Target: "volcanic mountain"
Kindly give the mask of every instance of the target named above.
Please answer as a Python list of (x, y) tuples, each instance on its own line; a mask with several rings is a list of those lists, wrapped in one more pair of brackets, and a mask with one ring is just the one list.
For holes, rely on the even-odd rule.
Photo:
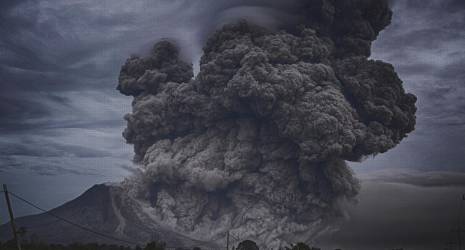
[[(169, 230), (163, 228), (150, 218), (150, 204), (144, 204), (140, 202), (131, 202), (122, 198), (123, 187), (112, 184), (99, 184), (92, 187), (75, 199), (45, 213), (17, 218), (16, 223), (18, 228), (24, 227), (26, 233), (22, 235), (22, 240), (33, 240), (60, 244), (83, 243), (100, 243), (122, 245), (143, 245), (149, 241), (155, 240), (165, 242), (167, 246), (180, 248), (197, 246), (202, 247), (214, 247), (214, 244), (193, 240)], [(0, 241), (4, 242), (12, 238), (11, 226), (7, 223), (0, 226)], [(73, 225), (56, 217), (63, 218), (76, 224)], [(83, 227), (90, 231), (81, 228), (75, 225)]]

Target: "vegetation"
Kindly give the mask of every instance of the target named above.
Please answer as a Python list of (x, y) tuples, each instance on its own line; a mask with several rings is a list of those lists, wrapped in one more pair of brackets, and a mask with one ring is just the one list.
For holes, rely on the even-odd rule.
[(166, 246), (167, 245), (163, 242), (157, 242), (153, 241), (155, 242), (150, 242), (145, 246), (144, 250), (165, 250)]
[(250, 240), (247, 240), (240, 242), (236, 250), (259, 250), (259, 249), (255, 242), (254, 242)]
[[(150, 242), (146, 244), (143, 248), (139, 246), (133, 247), (115, 245), (99, 244), (95, 243), (83, 244), (76, 243), (68, 245), (54, 244), (49, 244), (38, 242), (22, 242), (22, 250), (167, 250), (166, 244), (162, 242)], [(235, 248), (231, 248), (234, 250), (260, 250), (256, 243), (250, 240), (244, 240)], [(285, 248), (284, 250), (322, 250), (319, 248), (311, 247), (304, 243), (298, 243)], [(0, 242), (0, 250), (17, 250), (15, 242), (11, 240), (4, 243)], [(194, 247), (192, 248), (180, 248), (174, 250), (202, 250), (198, 247)], [(404, 250), (402, 249), (394, 249), (397, 250)]]
[[(132, 250), (133, 248), (126, 246), (110, 245), (93, 243), (85, 244), (76, 243), (68, 245), (54, 244), (48, 244), (41, 242), (24, 242), (20, 245), (22, 245), (22, 249), (27, 250)], [(0, 250), (17, 250), (15, 241), (11, 240), (4, 243), (0, 243)], [(152, 248), (143, 248), (148, 250), (148, 249), (152, 250)]]
[(291, 248), (287, 248), (287, 250), (321, 250), (318, 248), (310, 247), (306, 244), (301, 242), (299, 243), (295, 244), (297, 245), (292, 245)]

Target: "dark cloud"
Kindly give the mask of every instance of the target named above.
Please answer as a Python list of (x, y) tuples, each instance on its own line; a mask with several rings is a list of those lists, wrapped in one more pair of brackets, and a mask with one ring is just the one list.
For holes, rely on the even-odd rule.
[(21, 116), (25, 116), (31, 118), (36, 118), (45, 116), (50, 114), (49, 110), (42, 107), (42, 103), (38, 101), (30, 100), (19, 100), (14, 97), (13, 98), (7, 97), (3, 97), (0, 101), (0, 112), (2, 115), (2, 119), (1, 124), (3, 125), (2, 128), (11, 120), (16, 119), (21, 119)]
[(36, 141), (32, 141), (29, 139), (25, 139), (16, 142), (10, 143), (2, 143), (0, 146), (0, 150), (4, 155), (17, 156), (25, 156), (48, 157), (57, 157), (70, 156), (90, 158), (95, 157), (106, 157), (111, 155), (111, 153), (100, 150), (94, 148), (74, 145), (70, 145), (47, 141), (40, 142)]
[[(460, 86), (464, 83), (465, 79), (465, 59), (464, 61), (462, 57), (461, 59), (463, 60), (451, 60), (437, 71), (433, 71), (434, 75), (440, 79), (437, 80), (441, 80), (446, 81), (452, 85), (452, 87), (462, 87), (464, 86)], [(465, 58), (465, 53), (463, 55)]]
[(461, 135), (465, 130), (465, 114), (463, 110), (465, 102), (463, 98), (465, 94), (464, 76), (465, 68), (465, 32), (463, 28), (465, 24), (465, 9), (462, 2), (450, 0), (440, 1), (394, 1), (393, 8), (394, 14), (392, 24), (384, 31), (380, 35), (373, 48), (373, 57), (382, 59), (394, 64), (407, 90), (411, 91), (418, 96), (417, 129), (402, 145), (391, 152), (366, 162), (365, 166), (382, 168), (393, 167), (406, 167), (418, 169), (446, 169), (463, 170), (463, 147), (465, 140)]
[[(17, 181), (15, 188), (35, 196), (37, 186), (52, 192), (66, 186), (60, 199), (48, 203), (50, 208), (78, 194), (93, 183), (115, 178), (110, 165), (119, 166), (122, 160), (130, 157), (129, 149), (120, 141), (121, 114), (128, 112), (123, 108), (128, 102), (128, 98), (120, 97), (113, 91), (120, 65), (132, 53), (143, 54), (150, 49), (154, 41), (164, 37), (174, 38), (184, 49), (181, 56), (188, 61), (198, 61), (203, 43), (209, 34), (224, 23), (240, 18), (247, 18), (269, 27), (278, 28), (282, 24), (296, 21), (296, 15), (288, 16), (294, 11), (294, 1), (234, 1), (224, 0), (186, 1), (135, 1), (129, 6), (126, 1), (111, 0), (74, 2), (50, 0), (35, 1), (19, 0), (1, 0), (0, 5), (0, 118), (1, 148), (18, 145), (23, 138), (29, 138), (30, 145), (8, 151), (12, 155), (4, 155), (0, 160), (3, 182)], [(465, 137), (464, 86), (465, 53), (464, 49), (465, 3), (461, 0), (399, 0), (393, 1), (394, 15), (392, 24), (381, 33), (374, 47), (373, 57), (393, 63), (407, 90), (418, 96), (418, 130), (393, 150), (362, 163), (363, 167), (384, 168), (401, 167), (432, 170), (451, 169), (463, 171)], [(402, 238), (411, 232), (399, 230), (406, 223), (395, 221), (398, 216), (409, 216), (415, 205), (399, 202), (403, 208), (381, 210), (384, 206), (372, 207), (370, 203), (381, 204), (378, 197), (395, 197), (406, 190), (384, 191), (371, 185), (368, 197), (362, 191), (362, 205), (370, 207), (361, 211), (358, 218), (371, 214), (361, 225), (348, 224), (346, 241), (381, 237), (375, 234), (381, 228), (372, 228), (369, 220), (383, 220), (379, 213), (386, 213), (386, 231), (395, 232), (389, 236), (392, 242), (397, 237)], [(67, 142), (51, 142), (52, 148), (84, 139), (94, 149), (103, 151), (102, 157), (95, 157), (90, 160), (53, 153), (41, 140), (33, 139), (36, 135)], [(392, 182), (410, 182), (405, 178), (414, 178), (416, 185), (449, 188), (447, 183), (458, 183), (461, 179), (452, 174), (437, 173), (441, 178), (432, 176), (433, 182), (427, 182), (428, 175), (418, 181), (419, 176), (393, 177)], [(112, 178), (104, 179), (84, 175), (61, 182), (65, 172), (58, 168), (82, 169), (89, 174), (106, 168), (111, 169), (103, 173)], [(443, 209), (440, 202), (428, 201), (427, 195), (421, 195), (423, 202), (417, 210), (424, 211), (423, 218), (438, 218), (436, 211)], [(37, 173), (47, 173), (47, 164), (55, 173), (64, 173), (58, 178), (51, 178), (39, 183), (32, 176)], [(87, 156), (89, 152), (78, 145), (64, 150), (73, 155)], [(415, 222), (423, 228), (430, 228), (430, 224), (443, 225), (437, 221), (427, 223), (422, 220)], [(434, 235), (424, 233), (421, 237), (414, 233), (411, 242), (423, 238), (434, 239)], [(416, 197), (417, 193), (408, 192), (402, 200), (407, 200), (409, 195)], [(105, 157), (105, 152), (111, 152), (112, 157)], [(65, 135), (74, 135), (69, 142)], [(16, 173), (20, 170), (24, 170), (24, 176)], [(47, 202), (55, 196), (41, 199)], [(352, 226), (357, 234), (349, 233)], [(394, 205), (399, 201), (393, 200), (388, 203)], [(269, 6), (277, 6), (278, 12)], [(199, 66), (193, 63), (197, 73)], [(28, 173), (30, 167), (36, 170)]]
[[(35, 112), (24, 112), (9, 123), (20, 124), (22, 120), (30, 116), (48, 117), (59, 114), (50, 112), (47, 106), (41, 105), (42, 101), (48, 100), (49, 96), (36, 97), (41, 91), (57, 92), (55, 96), (62, 96), (62, 91), (105, 88), (110, 89), (115, 80), (114, 76), (121, 62), (128, 54), (148, 48), (152, 41), (162, 37), (173, 37), (183, 46), (190, 60), (199, 56), (202, 45), (208, 34), (225, 22), (244, 17), (255, 21), (277, 27), (299, 21), (288, 16), (299, 12), (297, 1), (213, 1), (208, 0), (199, 2), (179, 1), (139, 2), (130, 8), (122, 8), (122, 3), (103, 1), (98, 3), (83, 1), (78, 4), (44, 1), (40, 4), (33, 1), (3, 1), (2, 12), (3, 24), (0, 28), (3, 35), (0, 42), (0, 46), (3, 52), (0, 58), (0, 73), (2, 77), (2, 99), (8, 99), (8, 104), (33, 110)], [(399, 72), (410, 77), (415, 74), (434, 75), (436, 65), (421, 59), (413, 61), (413, 51), (417, 55), (424, 53), (431, 55), (437, 53), (433, 49), (448, 49), (452, 53), (458, 53), (444, 41), (463, 41), (463, 25), (462, 4), (458, 1), (447, 1), (396, 1), (394, 5), (395, 17), (392, 25), (383, 35), (377, 46), (385, 59), (404, 58), (403, 62), (399, 63)], [(11, 115), (6, 105), (2, 105), (1, 112), (6, 115)], [(459, 53), (457, 60), (458, 70), (463, 60)], [(173, 19), (172, 12), (178, 12), (177, 19)]]
[[(177, 233), (205, 241), (218, 241), (227, 230), (255, 240), (263, 247), (274, 248), (298, 241), (309, 241), (320, 233), (331, 229), (332, 223), (344, 213), (343, 201), (352, 200), (358, 192), (359, 184), (344, 161), (357, 161), (366, 156), (385, 152), (394, 147), (415, 128), (416, 96), (406, 93), (392, 65), (379, 61), (368, 60), (371, 42), (390, 21), (390, 11), (385, 1), (325, 1), (321, 6), (316, 3), (302, 22), (306, 27), (295, 33), (298, 27), (277, 31), (244, 20), (228, 24), (212, 34), (206, 42), (200, 62), (200, 71), (194, 79), (192, 66), (180, 58), (180, 48), (166, 39), (157, 43), (146, 57), (130, 57), (121, 68), (118, 89), (122, 94), (133, 96), (132, 113), (126, 115), (127, 127), (123, 134), (128, 143), (134, 144), (135, 161), (142, 164), (143, 173), (123, 185), (130, 185), (142, 201), (150, 204), (157, 211), (151, 214), (163, 227), (176, 228)], [(255, 216), (243, 219), (242, 214), (247, 214), (254, 209)], [(165, 209), (167, 203), (173, 204)], [(259, 232), (251, 228), (260, 228)]]
[[(46, 134), (50, 131), (58, 129), (71, 129), (75, 128), (86, 129), (98, 129), (116, 127), (120, 127), (122, 122), (119, 118), (114, 120), (90, 120), (86, 121), (76, 120), (68, 120), (64, 121), (56, 120), (52, 122), (48, 121), (32, 121), (28, 123), (23, 122), (22, 124), (18, 124), (14, 122), (8, 123), (8, 120), (1, 125), (3, 125), (0, 131), (7, 133), (35, 133)], [(32, 109), (28, 109), (29, 112)]]
[[(64, 166), (56, 162), (44, 160), (43, 156), (44, 157), (56, 157), (56, 155), (35, 155), (34, 153), (28, 152), (30, 157), (24, 157), (24, 155), (20, 155), (17, 157), (13, 155), (9, 156), (0, 156), (0, 168), (3, 172), (19, 174), (20, 170), (26, 170), (29, 174), (33, 174), (35, 176), (56, 176), (56, 178), (60, 178), (64, 175), (89, 176), (93, 176), (98, 175), (98, 172), (87, 169), (79, 168), (69, 168), (69, 166)], [(25, 165), (27, 165), (27, 169), (24, 169)], [(7, 180), (2, 180), (6, 183)]]
[(32, 172), (36, 172), (38, 175), (55, 176), (58, 178), (63, 175), (68, 174), (79, 176), (82, 175), (95, 175), (95, 173), (82, 171), (82, 170), (71, 169), (67, 169), (59, 166), (41, 165), (31, 165), (33, 166), (29, 166), (29, 168)]
[[(0, 74), (2, 78), (0, 85), (1, 90), (0, 99), (0, 128), (8, 129), (20, 128), (31, 120), (40, 118), (53, 120), (62, 115), (61, 110), (55, 107), (68, 105), (69, 101), (66, 96), (70, 91), (107, 90), (106, 95), (113, 89), (114, 75), (110, 72), (119, 70), (117, 56), (113, 55), (116, 59), (95, 60), (95, 56), (104, 53), (109, 49), (115, 49), (114, 41), (102, 35), (98, 36), (93, 35), (100, 31), (85, 32), (91, 24), (102, 23), (93, 27), (98, 30), (105, 30), (110, 23), (114, 20), (112, 27), (120, 25), (122, 21), (101, 17), (92, 14), (87, 6), (65, 5), (54, 5), (49, 0), (39, 3), (32, 1), (8, 1), (3, 9), (1, 17), (4, 21), (0, 27), (0, 31), (3, 35), (0, 39)], [(68, 109), (81, 111), (79, 106), (75, 106)], [(81, 18), (86, 21), (80, 22)]]
[[(24, 3), (29, 1), (27, 0), (5, 0), (0, 3), (0, 20), (3, 22), (0, 22), (0, 27), (3, 28), (11, 28), (24, 26), (28, 26), (34, 22), (29, 22), (26, 20), (30, 20), (28, 16), (15, 15), (11, 13), (11, 10), (19, 5), (23, 4)], [(5, 38), (5, 36), (2, 36), (2, 38)], [(3, 39), (0, 39), (1, 42)]]

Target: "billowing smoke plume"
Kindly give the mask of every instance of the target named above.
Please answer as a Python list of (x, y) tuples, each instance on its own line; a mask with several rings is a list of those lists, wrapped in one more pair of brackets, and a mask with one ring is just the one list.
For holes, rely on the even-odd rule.
[(151, 216), (159, 223), (191, 238), (209, 241), (222, 240), (227, 229), (242, 239), (249, 238), (269, 247), (275, 247), (289, 242), (307, 241), (329, 228), (331, 222), (343, 214), (342, 202), (354, 199), (358, 192), (359, 185), (344, 161), (356, 161), (366, 156), (384, 152), (394, 147), (415, 127), (415, 96), (406, 93), (392, 66), (384, 62), (368, 60), (371, 42), (390, 21), (391, 13), (385, 1), (375, 0), (312, 0), (300, 3), (301, 25), (288, 27), (278, 32), (243, 21), (224, 26), (208, 39), (200, 63), (200, 72), (194, 79), (191, 65), (179, 59), (179, 50), (173, 43), (166, 41), (157, 42), (148, 58), (129, 58), (121, 71), (118, 88), (123, 94), (134, 96), (133, 112), (126, 116), (128, 124), (123, 136), (135, 147), (135, 161), (141, 163), (144, 174), (133, 180), (134, 195), (149, 202), (153, 208)]

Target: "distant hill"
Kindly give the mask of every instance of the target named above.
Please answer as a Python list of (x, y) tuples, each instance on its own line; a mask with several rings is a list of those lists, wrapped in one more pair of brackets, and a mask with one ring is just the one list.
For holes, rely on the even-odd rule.
[[(146, 216), (142, 207), (136, 202), (127, 201), (120, 186), (104, 184), (94, 186), (75, 199), (50, 211), (51, 213), (91, 229), (114, 237), (143, 245), (147, 242), (153, 240), (157, 240), (166, 242), (167, 246), (180, 247), (190, 247), (194, 246), (213, 247), (211, 244), (197, 241), (187, 238), (172, 231), (161, 228)], [(17, 227), (26, 227), (25, 239), (35, 239), (50, 243), (70, 244), (75, 242), (84, 243), (96, 242), (109, 244), (130, 245), (128, 243), (107, 239), (59, 220), (45, 213), (41, 214), (22, 217), (16, 219)], [(9, 224), (0, 225), (0, 241), (5, 241), (11, 238), (11, 229)]]

